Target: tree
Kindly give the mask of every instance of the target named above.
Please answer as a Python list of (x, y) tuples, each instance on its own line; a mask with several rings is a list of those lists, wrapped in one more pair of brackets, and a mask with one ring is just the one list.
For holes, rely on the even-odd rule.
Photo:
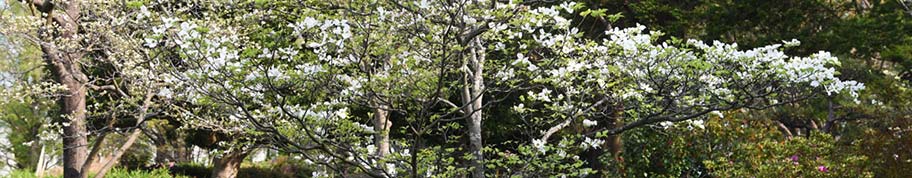
[[(139, 136), (139, 128), (145, 119), (155, 115), (146, 111), (152, 107), (157, 88), (156, 75), (151, 73), (136, 47), (140, 46), (141, 39), (132, 38), (131, 27), (135, 27), (136, 19), (129, 15), (134, 12), (125, 4), (85, 1), (58, 2), (36, 0), (22, 2), (31, 10), (29, 15), (12, 14), (2, 20), (4, 27), (1, 33), (8, 37), (26, 40), (39, 47), (44, 54), (44, 68), (48, 70), (53, 80), (65, 88), (61, 93), (49, 93), (59, 98), (62, 130), (64, 167), (65, 177), (86, 177), (90, 168), (107, 133), (112, 130), (115, 123), (119, 122), (117, 118), (124, 116), (133, 119), (135, 126), (128, 128), (132, 132), (131, 139), (124, 145), (97, 175), (104, 176), (104, 172), (111, 168), (118, 158)], [(88, 151), (90, 135), (97, 130), (90, 130), (88, 125), (103, 119), (106, 126), (99, 129), (94, 141), (92, 151)], [(104, 110), (108, 112), (91, 112)]]
[[(700, 118), (721, 111), (745, 108), (762, 109), (799, 101), (824, 93), (831, 95), (845, 93), (853, 98), (865, 86), (857, 82), (840, 80), (832, 67), (840, 62), (825, 51), (806, 57), (788, 57), (782, 49), (799, 45), (796, 40), (742, 51), (735, 45), (718, 42), (708, 45), (698, 40), (659, 40), (660, 32), (643, 33), (644, 27), (608, 30), (603, 38), (587, 38), (566, 16), (580, 15), (585, 18), (606, 18), (604, 11), (583, 8), (582, 4), (566, 3), (551, 5), (536, 1), (519, 3), (421, 1), (409, 3), (387, 2), (304, 2), (266, 1), (238, 3), (151, 3), (147, 9), (158, 9), (157, 18), (148, 18), (153, 29), (145, 34), (146, 47), (150, 48), (174, 91), (175, 104), (183, 108), (175, 114), (186, 117), (189, 124), (248, 139), (235, 144), (266, 144), (287, 152), (296, 153), (340, 175), (363, 174), (378, 177), (399, 175), (397, 167), (406, 166), (416, 176), (420, 171), (443, 175), (469, 174), (473, 177), (486, 177), (488, 165), (497, 165), (501, 160), (485, 159), (485, 150), (496, 150), (483, 142), (484, 112), (494, 109), (493, 105), (510, 97), (521, 104), (511, 107), (521, 120), (530, 120), (530, 134), (540, 138), (520, 141), (519, 155), (553, 167), (530, 167), (528, 163), (508, 162), (512, 175), (592, 174), (591, 169), (581, 169), (577, 152), (603, 147), (604, 140), (631, 129)], [(423, 148), (422, 135), (461, 126), (450, 126), (449, 121), (466, 120), (462, 131), (469, 149), (460, 157), (449, 149)], [(386, 123), (398, 116), (410, 126), (400, 128), (413, 136), (411, 152), (384, 154), (392, 124)], [(428, 161), (445, 161), (455, 156), (464, 168), (445, 170), (417, 163)], [(580, 122), (591, 129), (586, 132), (564, 130), (572, 124)], [(548, 146), (556, 134), (563, 138), (557, 146)], [(293, 12), (302, 16), (288, 16), (278, 12)], [(453, 144), (437, 143), (444, 148)], [(559, 155), (544, 155), (554, 151)], [(213, 9), (231, 9), (218, 12)]]

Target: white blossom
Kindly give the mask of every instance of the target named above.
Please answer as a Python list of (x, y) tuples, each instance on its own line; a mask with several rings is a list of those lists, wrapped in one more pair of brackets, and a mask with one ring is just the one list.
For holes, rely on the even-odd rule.
[(599, 123), (597, 121), (593, 121), (588, 119), (584, 119), (583, 121), (583, 125), (586, 127), (590, 127), (595, 126)]
[(585, 137), (585, 139), (581, 144), (581, 148), (584, 148), (582, 149), (587, 150), (591, 148), (596, 149), (600, 147), (600, 145), (604, 143), (606, 141), (599, 139), (594, 139), (587, 137)]
[(537, 139), (533, 139), (532, 142), (533, 147), (537, 149), (539, 149), (537, 150), (543, 154), (546, 154), (546, 150), (547, 151), (545, 146), (546, 142), (542, 140)]

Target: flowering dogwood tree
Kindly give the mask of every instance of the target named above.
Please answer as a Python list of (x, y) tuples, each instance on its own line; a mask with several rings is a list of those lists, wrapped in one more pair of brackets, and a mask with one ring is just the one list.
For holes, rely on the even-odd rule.
[[(686, 121), (699, 128), (701, 118), (722, 111), (745, 108), (761, 109), (798, 101), (821, 94), (855, 96), (864, 86), (857, 82), (840, 80), (831, 66), (840, 62), (828, 53), (821, 52), (805, 57), (789, 57), (782, 50), (800, 44), (796, 41), (744, 50), (733, 44), (714, 42), (710, 45), (698, 40), (658, 40), (661, 32), (647, 32), (643, 26), (610, 29), (594, 38), (575, 28), (571, 17), (604, 18), (605, 14), (583, 8), (579, 3), (472, 1), (461, 2), (420, 0), (413, 2), (314, 2), (268, 1), (245, 2), (181, 3), (160, 1), (142, 5), (139, 17), (150, 25), (142, 38), (169, 87), (160, 96), (173, 99), (171, 104), (178, 108), (173, 114), (182, 117), (190, 126), (215, 130), (243, 139), (236, 143), (240, 158), (246, 155), (244, 145), (262, 144), (304, 157), (308, 161), (322, 166), (313, 176), (364, 174), (376, 177), (395, 177), (403, 174), (484, 177), (493, 173), (485, 169), (507, 165), (508, 175), (587, 175), (594, 171), (581, 168), (580, 150), (616, 149), (617, 135), (637, 127), (671, 126), (673, 122)], [(537, 139), (519, 140), (518, 156), (497, 151), (484, 142), (482, 129), (488, 113), (502, 100), (518, 100), (512, 111), (534, 131)], [(427, 146), (423, 135), (446, 135), (448, 129), (460, 129), (468, 149), (460, 152), (449, 143)], [(391, 138), (397, 130), (411, 137)], [(575, 122), (587, 129), (567, 130)], [(434, 161), (461, 165), (423, 165)], [(495, 152), (499, 157), (486, 160), (486, 152)]]
[[(112, 126), (122, 117), (134, 119), (136, 125), (129, 127), (130, 137), (127, 142), (113, 153), (112, 159), (103, 162), (104, 166), (95, 176), (102, 177), (109, 170), (140, 135), (140, 127), (144, 120), (152, 116), (154, 112), (148, 112), (153, 106), (153, 94), (157, 91), (159, 83), (139, 49), (141, 40), (134, 37), (130, 30), (138, 21), (130, 15), (134, 12), (125, 4), (99, 1), (77, 1), (59, 2), (36, 0), (20, 2), (23, 9), (29, 9), (29, 14), (14, 13), (5, 9), (0, 12), (4, 18), (0, 18), (0, 33), (7, 37), (29, 42), (43, 52), (43, 68), (49, 71), (53, 82), (50, 87), (34, 87), (55, 89), (34, 91), (27, 94), (54, 96), (60, 105), (59, 118), (62, 131), (64, 177), (88, 177), (88, 171), (95, 160), (107, 134), (120, 130)], [(90, 118), (105, 124), (97, 129), (89, 130)], [(89, 136), (95, 136), (92, 144), (88, 144)]]

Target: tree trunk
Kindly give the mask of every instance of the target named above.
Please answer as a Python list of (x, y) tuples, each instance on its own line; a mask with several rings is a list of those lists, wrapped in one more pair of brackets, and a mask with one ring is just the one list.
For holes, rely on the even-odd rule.
[(63, 165), (65, 178), (84, 178), (88, 176), (81, 169), (86, 162), (87, 154), (86, 147), (87, 143), (86, 128), (86, 93), (85, 83), (88, 79), (84, 74), (80, 65), (80, 61), (83, 56), (83, 49), (62, 47), (57, 45), (57, 41), (64, 41), (76, 39), (79, 31), (79, 20), (81, 16), (81, 1), (69, 1), (63, 4), (55, 4), (51, 1), (34, 0), (29, 2), (37, 9), (47, 16), (49, 23), (45, 26), (47, 30), (39, 30), (39, 35), (53, 38), (38, 44), (44, 53), (46, 65), (53, 75), (55, 81), (67, 87), (67, 90), (60, 99), (61, 109), (61, 114), (66, 117), (63, 129)]
[(235, 178), (239, 170), (241, 164), (248, 153), (247, 151), (234, 150), (213, 159), (213, 169), (211, 175), (212, 178)]
[(463, 104), (466, 105), (464, 113), (468, 115), (467, 119), (469, 141), (470, 143), (470, 151), (474, 158), (469, 165), (473, 168), (471, 177), (479, 178), (484, 177), (485, 168), (484, 163), (483, 143), (481, 131), (482, 121), (482, 112), (484, 84), (483, 71), (485, 59), (485, 51), (480, 41), (480, 38), (476, 38), (472, 43), (470, 51), (470, 58), (468, 62), (463, 62), (467, 69), (470, 62), (472, 64), (470, 70), (473, 70), (471, 74), (467, 73), (464, 75), (463, 96)]
[[(619, 134), (609, 135), (606, 139), (606, 146), (607, 150), (611, 153), (617, 163), (620, 172), (623, 176), (626, 172), (624, 162), (622, 155), (623, 149), (623, 143), (622, 139), (620, 132)], [(623, 110), (624, 106), (621, 104), (614, 104), (612, 110), (611, 122), (607, 123), (609, 128), (614, 129), (623, 126), (623, 116), (624, 111)]]
[(390, 147), (389, 134), (392, 124), (388, 117), (388, 112), (380, 107), (375, 107), (374, 110), (374, 121), (373, 119), (374, 128), (376, 128), (374, 136), (374, 142), (377, 148), (377, 155), (381, 158), (386, 157), (390, 152)]
[(828, 98), (828, 109), (827, 120), (824, 124), (823, 128), (823, 132), (830, 134), (832, 133), (832, 128), (836, 121), (835, 110), (834, 102), (833, 102), (832, 98)]
[(35, 177), (40, 178), (41, 178), (44, 176), (45, 168), (45, 145), (43, 144), (41, 144), (41, 146), (37, 163), (36, 164)]
[(780, 121), (776, 121), (777, 123), (777, 127), (783, 134), (786, 138), (790, 140), (793, 136), (793, 135), (789, 127), (787, 127), (784, 123)]
[(126, 142), (118, 149), (117, 149), (113, 155), (105, 164), (99, 171), (96, 175), (95, 178), (103, 178), (108, 171), (116, 164), (123, 155), (132, 145), (138, 138), (141, 134), (141, 130), (137, 128), (134, 128), (132, 133)]
[[(98, 156), (100, 150), (108, 133), (108, 130), (104, 130), (97, 136), (96, 137), (92, 148), (89, 152), (87, 158), (85, 162), (86, 162), (81, 169), (83, 173), (84, 172), (89, 172), (89, 171), (96, 160)], [(110, 120), (106, 126), (106, 127), (111, 128), (115, 127), (114, 126), (114, 122), (115, 124), (117, 120), (116, 116)]]
[[(137, 120), (137, 124), (132, 128), (132, 132), (130, 136), (126, 142), (119, 148), (115, 151), (113, 155), (98, 172), (94, 178), (103, 178), (108, 171), (114, 166), (128, 149), (132, 146), (142, 133), (141, 128), (145, 120), (148, 109), (152, 103), (152, 99), (155, 93), (155, 92), (150, 91), (146, 93), (144, 98), (143, 103), (140, 107), (138, 113), (134, 116)], [(93, 149), (91, 154), (97, 154), (96, 148), (102, 146), (99, 144), (103, 141), (100, 139)], [(109, 124), (109, 126), (113, 126), (113, 123), (117, 120), (112, 120)], [(92, 161), (94, 155), (90, 155), (88, 161)], [(92, 164), (90, 162), (86, 164)]]
[(79, 82), (73, 81), (71, 82), (65, 82), (69, 88), (67, 96), (63, 96), (63, 107), (62, 112), (69, 120), (68, 124), (64, 124), (63, 131), (63, 151), (64, 177), (69, 178), (84, 178), (88, 175), (81, 170), (87, 158), (87, 146), (85, 111), (86, 106), (85, 102), (86, 92), (85, 88)]

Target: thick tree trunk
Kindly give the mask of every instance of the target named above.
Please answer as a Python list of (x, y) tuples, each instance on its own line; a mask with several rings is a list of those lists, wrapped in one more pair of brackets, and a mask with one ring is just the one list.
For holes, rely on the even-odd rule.
[(392, 124), (388, 116), (388, 112), (380, 107), (375, 107), (374, 110), (373, 122), (375, 130), (374, 139), (375, 146), (377, 147), (377, 155), (382, 158), (387, 156), (390, 152), (390, 147), (389, 134)]
[(65, 178), (85, 178), (88, 174), (81, 170), (87, 158), (86, 113), (86, 98), (87, 92), (84, 85), (87, 80), (79, 63), (83, 56), (82, 49), (65, 48), (58, 46), (57, 41), (64, 41), (76, 39), (79, 28), (78, 20), (81, 16), (81, 1), (71, 1), (61, 4), (56, 4), (51, 1), (33, 0), (28, 2), (44, 14), (52, 24), (46, 24), (47, 30), (39, 30), (39, 35), (51, 37), (51, 40), (47, 40), (38, 44), (44, 53), (44, 57), (48, 68), (52, 73), (56, 82), (67, 87), (66, 91), (59, 101), (61, 105), (61, 114), (65, 116), (63, 131), (63, 162)]
[(248, 155), (248, 151), (235, 150), (228, 153), (222, 155), (213, 159), (213, 169), (211, 175), (212, 178), (235, 178), (245, 157)]
[(481, 133), (483, 100), (484, 82), (483, 73), (485, 58), (485, 51), (480, 42), (480, 38), (476, 38), (474, 41), (470, 50), (469, 62), (464, 62), (467, 68), (471, 62), (471, 73), (464, 74), (463, 99), (463, 104), (466, 105), (464, 113), (468, 115), (467, 119), (469, 141), (470, 143), (470, 151), (474, 158), (469, 165), (473, 168), (471, 177), (479, 178), (484, 177), (485, 168), (484, 163), (483, 142)]
[(66, 96), (63, 96), (63, 105), (62, 112), (68, 119), (68, 123), (63, 126), (63, 153), (64, 177), (69, 178), (75, 178), (77, 177), (84, 178), (88, 175), (81, 170), (87, 158), (87, 144), (85, 112), (86, 105), (85, 101), (86, 91), (82, 84), (73, 80), (72, 82), (65, 82), (69, 89)]

